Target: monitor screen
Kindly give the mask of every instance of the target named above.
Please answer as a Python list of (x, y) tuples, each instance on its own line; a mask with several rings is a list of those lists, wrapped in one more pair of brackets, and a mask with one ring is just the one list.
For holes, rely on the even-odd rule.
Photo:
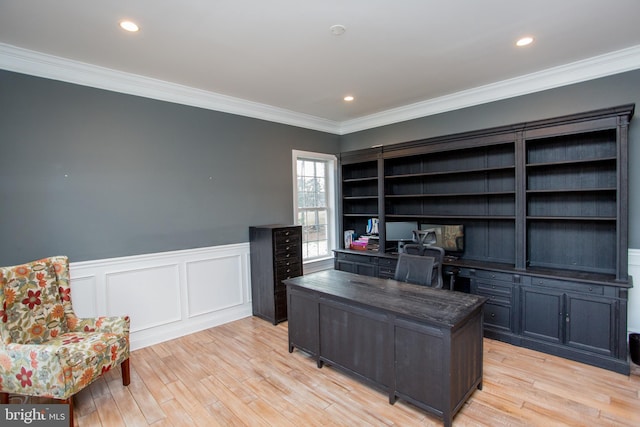
[(412, 241), (414, 237), (413, 231), (418, 229), (418, 225), (417, 221), (401, 221), (395, 222), (386, 222), (385, 225), (386, 236), (386, 240), (391, 241)]
[(421, 224), (421, 230), (431, 230), (435, 232), (436, 238), (435, 246), (441, 247), (448, 252), (464, 252), (464, 226), (459, 224), (457, 225), (429, 224)]

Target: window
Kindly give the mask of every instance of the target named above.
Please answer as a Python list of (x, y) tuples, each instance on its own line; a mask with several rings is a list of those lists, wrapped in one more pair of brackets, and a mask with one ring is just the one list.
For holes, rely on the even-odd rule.
[(331, 155), (293, 150), (294, 190), (294, 217), (297, 224), (302, 226), (303, 258), (306, 261), (332, 257), (331, 251), (334, 247), (336, 224), (334, 205), (335, 169), (336, 157)]

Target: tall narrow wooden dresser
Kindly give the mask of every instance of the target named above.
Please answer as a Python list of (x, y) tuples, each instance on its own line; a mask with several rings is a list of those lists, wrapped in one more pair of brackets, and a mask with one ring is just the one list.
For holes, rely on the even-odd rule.
[(281, 281), (302, 275), (302, 231), (301, 226), (289, 225), (263, 225), (250, 227), (250, 255), (251, 275), (252, 307), (253, 315), (271, 322), (275, 325), (287, 319), (286, 287)]

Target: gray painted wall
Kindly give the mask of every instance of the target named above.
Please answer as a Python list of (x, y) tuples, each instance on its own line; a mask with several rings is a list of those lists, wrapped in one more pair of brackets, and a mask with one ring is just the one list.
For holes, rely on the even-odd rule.
[(630, 179), (629, 188), (630, 197), (629, 206), (629, 239), (631, 248), (640, 248), (640, 169), (636, 166), (640, 164), (640, 70), (629, 72), (541, 92), (399, 123), (342, 136), (341, 151), (346, 151), (365, 148), (380, 144), (385, 145), (486, 128), (560, 116), (614, 106), (633, 103), (637, 104), (636, 117), (631, 121), (629, 160)]
[[(54, 81), (0, 70), (0, 234), (0, 265), (9, 265), (55, 254), (64, 254), (79, 261), (244, 242), (248, 241), (248, 226), (292, 221), (291, 149), (332, 153), (545, 118), (628, 103), (640, 103), (640, 70), (579, 84), (346, 135), (338, 136), (259, 120)], [(640, 248), (640, 197), (635, 189), (640, 187), (640, 171), (632, 166), (640, 162), (640, 117), (632, 121), (630, 140), (630, 247)]]
[(259, 120), (28, 76), (0, 70), (0, 235), (0, 265), (10, 265), (56, 254), (69, 255), (72, 261), (88, 260), (243, 242), (248, 242), (248, 226), (267, 223), (292, 223), (291, 149), (331, 153), (339, 153), (339, 136)]

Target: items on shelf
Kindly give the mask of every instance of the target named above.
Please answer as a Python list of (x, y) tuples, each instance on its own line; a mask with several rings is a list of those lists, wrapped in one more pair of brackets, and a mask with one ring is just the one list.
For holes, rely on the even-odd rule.
[(359, 250), (378, 251), (379, 245), (379, 241), (378, 236), (363, 235), (352, 241), (349, 248), (355, 250)]

